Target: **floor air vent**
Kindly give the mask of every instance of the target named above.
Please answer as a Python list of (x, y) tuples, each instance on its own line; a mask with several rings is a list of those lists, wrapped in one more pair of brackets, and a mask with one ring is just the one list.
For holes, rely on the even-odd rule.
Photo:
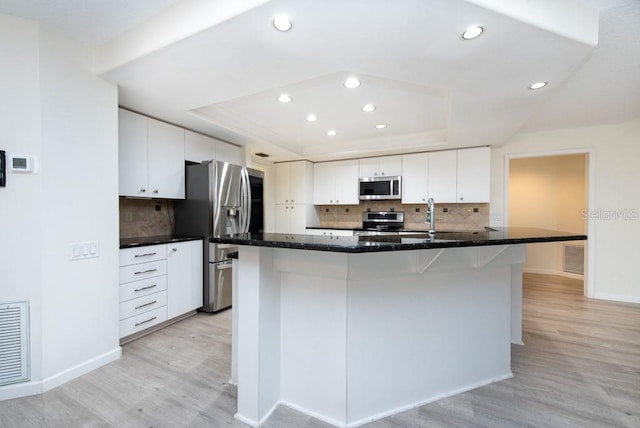
[(584, 246), (578, 245), (564, 244), (564, 271), (569, 273), (573, 273), (577, 274), (584, 275)]
[(28, 334), (28, 302), (0, 302), (0, 386), (29, 380), (29, 367), (28, 363), (29, 359)]

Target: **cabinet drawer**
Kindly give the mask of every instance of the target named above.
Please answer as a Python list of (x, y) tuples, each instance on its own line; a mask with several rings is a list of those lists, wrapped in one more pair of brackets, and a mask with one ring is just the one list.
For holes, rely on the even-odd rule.
[(120, 285), (119, 292), (120, 302), (123, 302), (157, 292), (166, 290), (167, 286), (167, 276), (163, 275), (138, 281), (136, 281)]
[(167, 268), (166, 260), (157, 261), (121, 267), (119, 273), (119, 283), (122, 284), (143, 279), (165, 275), (167, 271), (166, 266)]
[(154, 293), (124, 302), (119, 303), (120, 315), (120, 321), (130, 317), (147, 312), (166, 305), (167, 301), (167, 290), (155, 293)]
[(159, 260), (166, 259), (166, 243), (161, 245), (156, 245), (132, 248), (121, 249), (119, 252), (120, 266), (124, 266), (141, 263)]
[(120, 338), (136, 333), (159, 323), (166, 321), (167, 317), (166, 306), (164, 306), (126, 319), (119, 322), (119, 326)]

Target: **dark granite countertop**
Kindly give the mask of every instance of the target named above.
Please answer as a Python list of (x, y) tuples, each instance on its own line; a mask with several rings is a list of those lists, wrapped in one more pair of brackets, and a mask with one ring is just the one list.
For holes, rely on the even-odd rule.
[(494, 228), (485, 231), (471, 232), (436, 232), (435, 237), (424, 233), (418, 233), (410, 235), (353, 236), (300, 235), (267, 233), (263, 234), (243, 234), (215, 237), (210, 238), (210, 242), (241, 245), (308, 250), (354, 253), (459, 247), (494, 245), (519, 244), (565, 241), (586, 240), (586, 235), (534, 228), (517, 228)]
[(130, 238), (120, 238), (120, 249), (143, 246), (164, 244), (174, 242), (178, 242), (205, 239), (205, 237), (201, 236), (173, 235), (158, 235), (154, 236), (150, 236)]

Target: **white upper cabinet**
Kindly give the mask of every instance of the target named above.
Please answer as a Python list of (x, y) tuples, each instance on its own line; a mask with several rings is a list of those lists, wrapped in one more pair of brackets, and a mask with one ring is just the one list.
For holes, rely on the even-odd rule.
[(148, 183), (148, 155), (147, 132), (147, 118), (143, 116), (121, 109), (119, 112), (119, 194), (122, 196), (133, 196), (142, 197), (149, 196)]
[(364, 178), (384, 176), (398, 176), (402, 175), (402, 156), (388, 156), (382, 157), (364, 158), (359, 160), (359, 177)]
[(302, 204), (309, 203), (312, 189), (313, 175), (313, 165), (307, 161), (297, 161), (295, 162), (288, 162), (275, 164), (276, 200), (276, 204)]
[(152, 119), (148, 119), (148, 155), (149, 163), (148, 168), (150, 196), (156, 198), (185, 199), (185, 174), (184, 151), (184, 129)]
[(428, 185), (429, 157), (429, 153), (417, 153), (402, 156), (402, 203), (407, 204), (419, 204), (426, 203), (428, 198)]
[(428, 197), (434, 199), (435, 203), (453, 203), (457, 202), (457, 150), (448, 150), (450, 151), (430, 152), (428, 160), (428, 182), (429, 188)]
[(216, 160), (224, 162), (227, 162), (231, 164), (245, 166), (244, 149), (242, 148), (222, 141), (216, 140)]
[(314, 205), (355, 205), (359, 204), (358, 191), (358, 160), (346, 160), (348, 161), (324, 162), (314, 164)]
[(490, 200), (490, 168), (491, 156), (489, 147), (478, 147), (480, 148), (463, 149), (457, 150), (457, 202), (462, 203), (472, 203), (484, 202), (488, 203)]
[(213, 138), (187, 130), (185, 130), (185, 160), (193, 162), (199, 163), (216, 159), (216, 146), (217, 140)]
[(119, 114), (119, 192), (121, 196), (148, 197), (178, 199), (184, 199), (184, 129), (173, 126), (132, 112), (120, 109)]

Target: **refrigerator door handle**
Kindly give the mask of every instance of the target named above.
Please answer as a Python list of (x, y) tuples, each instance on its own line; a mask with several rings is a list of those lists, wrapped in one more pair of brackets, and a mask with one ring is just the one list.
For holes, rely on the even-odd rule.
[(247, 169), (243, 167), (241, 174), (241, 194), (240, 223), (241, 233), (245, 233), (249, 232), (250, 221), (251, 217), (251, 192), (249, 175)]

